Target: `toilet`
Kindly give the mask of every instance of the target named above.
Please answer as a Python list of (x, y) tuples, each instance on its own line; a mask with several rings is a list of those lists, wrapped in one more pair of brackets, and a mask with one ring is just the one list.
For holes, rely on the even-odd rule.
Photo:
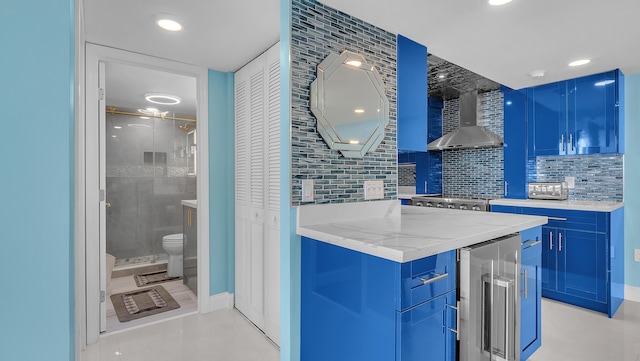
[(182, 232), (177, 234), (172, 234), (166, 235), (162, 237), (162, 245), (168, 256), (167, 277), (174, 277), (183, 276), (183, 236)]

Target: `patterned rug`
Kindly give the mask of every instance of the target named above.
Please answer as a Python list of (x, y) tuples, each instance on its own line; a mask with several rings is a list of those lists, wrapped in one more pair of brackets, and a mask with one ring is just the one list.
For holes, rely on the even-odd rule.
[(150, 288), (111, 295), (111, 300), (115, 309), (119, 322), (125, 322), (175, 309), (180, 308), (178, 303), (163, 287), (158, 285)]
[(167, 270), (163, 271), (157, 271), (133, 276), (137, 286), (140, 287), (149, 286), (155, 284), (176, 280), (182, 279), (182, 276), (168, 277), (167, 274)]

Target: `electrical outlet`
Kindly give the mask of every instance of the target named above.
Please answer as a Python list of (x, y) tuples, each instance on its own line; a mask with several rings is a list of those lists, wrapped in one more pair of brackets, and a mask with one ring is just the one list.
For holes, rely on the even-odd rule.
[(634, 249), (634, 261), (636, 262), (640, 262), (640, 249)]
[(384, 185), (383, 181), (365, 181), (364, 187), (365, 189), (365, 200), (382, 199), (384, 198)]
[(314, 201), (314, 180), (310, 179), (311, 180), (302, 180), (302, 202), (310, 202)]
[(567, 184), (568, 189), (574, 189), (575, 187), (575, 177), (573, 176), (567, 176), (566, 178), (565, 176), (565, 181)]

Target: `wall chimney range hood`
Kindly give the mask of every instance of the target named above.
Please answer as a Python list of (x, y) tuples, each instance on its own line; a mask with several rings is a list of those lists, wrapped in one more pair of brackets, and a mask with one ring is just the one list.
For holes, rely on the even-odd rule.
[(499, 147), (503, 145), (503, 138), (484, 127), (477, 125), (477, 119), (481, 116), (478, 111), (477, 96), (477, 90), (461, 93), (459, 98), (460, 106), (460, 127), (457, 129), (431, 142), (427, 146), (427, 150), (448, 150), (474, 148)]

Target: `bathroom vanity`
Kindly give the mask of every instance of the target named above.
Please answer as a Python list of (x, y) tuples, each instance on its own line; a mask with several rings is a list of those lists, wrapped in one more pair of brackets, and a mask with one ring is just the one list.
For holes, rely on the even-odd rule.
[(186, 285), (197, 295), (197, 200), (182, 200), (183, 210), (183, 283)]
[[(342, 204), (318, 205), (299, 207), (297, 231), (302, 237), (301, 324), (301, 360), (442, 360), (452, 361), (456, 359), (456, 340), (461, 327), (465, 325), (464, 315), (459, 313), (458, 300), (457, 250), (522, 233), (525, 238), (540, 232), (540, 226), (547, 223), (546, 217), (401, 206), (399, 200)], [(520, 295), (520, 275), (513, 275), (516, 279), (513, 295)]]

